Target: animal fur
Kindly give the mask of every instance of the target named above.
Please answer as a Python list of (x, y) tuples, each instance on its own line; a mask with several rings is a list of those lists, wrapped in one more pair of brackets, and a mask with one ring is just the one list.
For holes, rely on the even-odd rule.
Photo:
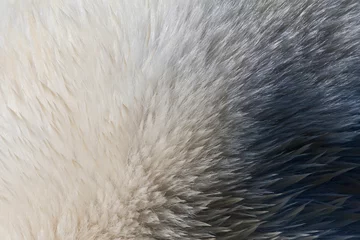
[(312, 239), (360, 239), (360, 173), (359, 169), (360, 83), (360, 2), (356, 0), (241, 0), (237, 1), (157, 0), (0, 0), (0, 238), (6, 240), (130, 240), (251, 239), (255, 240)]

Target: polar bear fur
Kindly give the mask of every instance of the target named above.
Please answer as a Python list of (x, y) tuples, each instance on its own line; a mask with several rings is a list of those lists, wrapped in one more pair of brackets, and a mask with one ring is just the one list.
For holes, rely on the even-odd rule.
[(359, 235), (359, 179), (356, 138), (359, 124), (360, 84), (360, 4), (355, 0), (292, 0), (250, 1), (130, 0), (120, 1), (98, 0), (0, 0), (0, 238), (6, 240), (69, 240), (216, 239), (348, 239)]

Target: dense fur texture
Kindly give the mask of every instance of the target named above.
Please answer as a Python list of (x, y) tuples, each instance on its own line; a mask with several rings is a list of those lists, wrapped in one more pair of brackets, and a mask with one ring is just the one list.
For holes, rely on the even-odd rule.
[(360, 83), (360, 2), (356, 0), (301, 0), (177, 1), (35, 0), (0, 0), (0, 238), (6, 240), (95, 240), (116, 239), (121, 240), (260, 239), (360, 239), (360, 173), (359, 169)]

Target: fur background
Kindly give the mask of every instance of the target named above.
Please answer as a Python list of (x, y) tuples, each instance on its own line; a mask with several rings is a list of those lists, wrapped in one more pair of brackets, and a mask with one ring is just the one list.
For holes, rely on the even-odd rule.
[(360, 71), (360, 4), (359, 0), (241, 0), (237, 1), (143, 0), (112, 1), (108, 0), (0, 0), (0, 238), (7, 240), (96, 240), (189, 239), (300, 239), (360, 239), (360, 173), (359, 169)]

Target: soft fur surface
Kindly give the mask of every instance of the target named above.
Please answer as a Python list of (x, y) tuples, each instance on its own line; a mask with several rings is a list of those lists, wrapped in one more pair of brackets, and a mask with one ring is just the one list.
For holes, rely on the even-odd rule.
[(268, 239), (360, 239), (360, 199), (359, 142), (358, 135), (360, 115), (360, 2), (356, 0), (243, 0), (236, 1), (143, 0), (0, 0), (0, 238), (6, 240), (113, 240)]

